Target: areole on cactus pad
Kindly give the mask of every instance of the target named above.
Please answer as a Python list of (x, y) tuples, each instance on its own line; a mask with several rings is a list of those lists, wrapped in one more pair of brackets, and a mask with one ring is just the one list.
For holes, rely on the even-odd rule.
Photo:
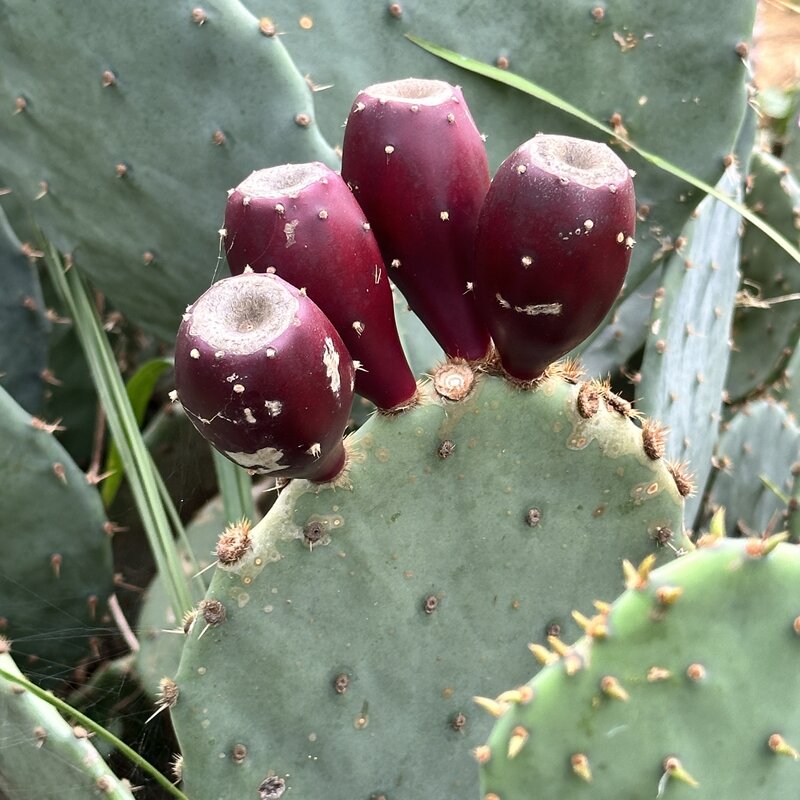
[(321, 162), (280, 166), (255, 171), (229, 193), (225, 216), (225, 251), (232, 274), (240, 274), (249, 265), (254, 271), (275, 273), (293, 285), (305, 289), (339, 332), (352, 358), (361, 364), (356, 376), (356, 391), (384, 410), (408, 404), (416, 395), (416, 381), (406, 361), (396, 328), (390, 287), (378, 245), (361, 208), (341, 177)]
[(276, 275), (249, 272), (217, 282), (187, 310), (178, 333), (175, 356), (176, 395), (199, 432), (232, 461), (255, 472), (328, 481), (339, 475), (346, 461), (342, 438), (352, 402), (355, 369), (345, 346), (328, 319), (308, 297)]

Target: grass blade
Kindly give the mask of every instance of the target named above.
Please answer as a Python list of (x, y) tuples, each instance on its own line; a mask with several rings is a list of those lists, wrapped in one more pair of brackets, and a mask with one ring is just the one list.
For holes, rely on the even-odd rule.
[(48, 242), (44, 248), (46, 265), (53, 284), (72, 318), (101, 401), (105, 410), (110, 431), (116, 442), (128, 479), (157, 567), (164, 578), (173, 611), (179, 620), (192, 605), (189, 584), (183, 572), (166, 511), (162, 502), (149, 453), (144, 443), (114, 356), (85, 283), (76, 269), (65, 270), (58, 251)]

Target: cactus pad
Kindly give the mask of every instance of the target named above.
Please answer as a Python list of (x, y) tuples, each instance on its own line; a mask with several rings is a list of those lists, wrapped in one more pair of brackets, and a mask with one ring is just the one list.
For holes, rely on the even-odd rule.
[(0, 580), (0, 630), (15, 642), (15, 651), (22, 659), (20, 663), (35, 681), (62, 681), (80, 661), (91, 656), (92, 634), (108, 624), (102, 620), (107, 598), (113, 592), (111, 544), (99, 494), (52, 434), (55, 427), (26, 414), (0, 387), (0, 539), (2, 543), (3, 565)]
[(0, 89), (0, 159), (4, 180), (47, 237), (62, 251), (73, 253), (76, 263), (129, 319), (169, 340), (182, 308), (205, 290), (213, 276), (225, 191), (253, 168), (288, 161), (322, 160), (335, 165), (337, 157), (324, 141), (315, 123), (311, 91), (285, 51), (281, 37), (273, 36), (236, 0), (214, 0), (193, 14), (193, 3), (146, 0), (131, 14), (122, 6), (94, 0), (66, 7), (52, 0), (31, 4), (23, 0), (4, 0), (0, 5), (0, 49), (3, 53), (3, 80)]
[(518, 696), (527, 702), (511, 706), (496, 725), (486, 745), (476, 752), (482, 762), (482, 787), (484, 800), (555, 800), (586, 797), (595, 800), (630, 798), (787, 798), (795, 795), (800, 779), (800, 710), (794, 700), (800, 693), (800, 547), (774, 541), (721, 539), (648, 575), (648, 565), (626, 569), (628, 591), (595, 619), (594, 638), (584, 638), (534, 678)]
[(422, 390), (427, 402), (396, 417), (374, 416), (351, 438), (349, 482), (323, 488), (293, 480), (258, 527), (241, 562), (218, 569), (188, 637), (178, 673), (179, 701), (171, 711), (184, 754), (184, 787), (193, 800), (254, 796), (265, 781), (301, 796), (340, 800), (371, 797), (456, 799), (470, 796), (476, 782), (468, 751), (488, 733), (488, 722), (472, 711), (470, 698), (483, 684), (497, 689), (522, 680), (531, 669), (531, 656), (517, 645), (521, 638), (558, 630), (570, 635), (578, 629), (569, 614), (577, 595), (584, 604), (613, 590), (622, 557), (640, 558), (657, 548), (665, 559), (681, 544), (682, 504), (673, 479), (661, 461), (644, 454), (641, 430), (620, 412), (607, 407), (596, 384), (576, 385), (556, 374), (524, 393), (496, 378), (479, 374), (471, 388), (472, 372), (464, 366), (447, 365)]

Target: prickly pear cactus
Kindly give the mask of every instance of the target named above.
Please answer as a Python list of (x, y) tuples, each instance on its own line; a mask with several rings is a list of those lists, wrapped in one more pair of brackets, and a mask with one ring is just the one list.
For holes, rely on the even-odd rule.
[(489, 723), (473, 712), (470, 697), (487, 685), (498, 689), (522, 681), (532, 665), (518, 640), (559, 630), (570, 637), (577, 629), (568, 612), (612, 591), (623, 555), (639, 559), (655, 549), (667, 561), (682, 544), (682, 502), (674, 479), (651, 446), (647, 454), (641, 429), (626, 417), (627, 406), (595, 383), (576, 385), (573, 368), (554, 369), (533, 391), (522, 391), (501, 380), (456, 364), (442, 367), (424, 389), (424, 404), (397, 417), (375, 416), (348, 441), (349, 471), (334, 485), (316, 486), (300, 479), (290, 483), (263, 522), (238, 541), (233, 557), (227, 541), (209, 592), (189, 629), (176, 681), (180, 692), (172, 714), (184, 756), (185, 791), (195, 800), (240, 796), (280, 797), (286, 790), (303, 797), (465, 798), (476, 791), (468, 750), (484, 738)]
[(800, 711), (792, 699), (800, 695), (800, 547), (771, 540), (721, 540), (648, 574), (650, 564), (626, 568), (627, 593), (591, 620), (591, 636), (582, 639), (520, 690), (510, 693), (488, 742), (475, 753), (483, 764), (481, 779), (484, 800), (607, 798), (788, 798), (795, 795), (800, 777)]
[(108, 597), (113, 592), (111, 542), (99, 493), (52, 435), (58, 426), (28, 415), (0, 387), (0, 532), (4, 565), (0, 582), (0, 630), (13, 641), (21, 664), (37, 682), (62, 681), (82, 659), (97, 658), (99, 641), (93, 638), (99, 628), (109, 625), (103, 618)]
[(271, 162), (321, 160), (335, 165), (337, 157), (316, 128), (311, 92), (273, 30), (262, 24), (236, 0), (213, 0), (203, 4), (150, 0), (138, 4), (134, 14), (123, 4), (92, 0), (67, 7), (52, 0), (34, 3), (5, 0), (0, 4), (0, 49), (3, 53), (3, 80), (0, 92), (0, 158), (5, 183), (32, 214), (44, 234), (63, 251), (73, 253), (76, 263), (129, 319), (169, 340), (183, 307), (206, 289), (214, 273), (221, 214), (217, 200), (253, 168)]

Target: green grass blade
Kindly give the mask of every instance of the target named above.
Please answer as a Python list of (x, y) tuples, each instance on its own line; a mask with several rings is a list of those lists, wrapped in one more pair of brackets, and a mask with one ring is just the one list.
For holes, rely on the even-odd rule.
[(41, 700), (56, 708), (62, 715), (74, 719), (84, 727), (111, 744), (126, 758), (143, 772), (152, 777), (170, 796), (184, 800), (189, 800), (186, 796), (144, 758), (108, 730), (64, 701), (41, 689), (21, 675), (16, 675), (0, 667), (0, 678), (22, 687)]
[(149, 453), (144, 443), (112, 351), (86, 286), (76, 269), (65, 271), (57, 250), (48, 243), (42, 248), (45, 252), (45, 261), (51, 280), (72, 317), (101, 401), (105, 410), (111, 433), (117, 443), (137, 508), (141, 517), (156, 564), (165, 581), (173, 610), (178, 620), (192, 605), (190, 591), (173, 538), (167, 514), (162, 502)]
[[(126, 390), (137, 424), (141, 427), (147, 407), (159, 378), (171, 365), (171, 360), (166, 358), (154, 358), (141, 365), (126, 383)], [(116, 495), (124, 477), (124, 466), (115, 439), (112, 437), (103, 472), (111, 474), (103, 481), (101, 494), (106, 508), (110, 506)]]
[(405, 34), (410, 41), (424, 50), (454, 65), (519, 90), (580, 120), (634, 151), (651, 164), (714, 197), (733, 209), (749, 222), (763, 232), (791, 256), (796, 261), (800, 264), (800, 250), (787, 239), (747, 207), (717, 189), (663, 158), (640, 147), (636, 143), (617, 135), (612, 128), (560, 97), (538, 85), (516, 74), (462, 55), (417, 36)]

